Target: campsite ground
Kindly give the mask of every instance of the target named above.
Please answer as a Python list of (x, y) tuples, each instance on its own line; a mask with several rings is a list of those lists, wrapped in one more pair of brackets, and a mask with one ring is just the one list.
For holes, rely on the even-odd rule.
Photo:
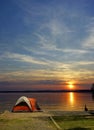
[(48, 111), (42, 112), (26, 113), (12, 113), (8, 111), (3, 112), (5, 113), (0, 114), (0, 130), (43, 130), (59, 130), (57, 129), (66, 130), (94, 130), (94, 116), (91, 115), (85, 112), (72, 112), (56, 111)]

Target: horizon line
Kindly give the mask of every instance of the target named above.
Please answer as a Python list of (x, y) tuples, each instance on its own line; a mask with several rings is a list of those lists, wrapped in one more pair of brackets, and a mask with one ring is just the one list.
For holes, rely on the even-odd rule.
[(37, 93), (48, 92), (48, 93), (53, 92), (94, 92), (90, 89), (86, 89), (74, 90), (64, 90), (58, 89), (60, 90), (1, 90), (0, 93), (18, 93), (16, 92), (21, 93), (32, 93), (30, 92), (35, 93), (33, 92)]

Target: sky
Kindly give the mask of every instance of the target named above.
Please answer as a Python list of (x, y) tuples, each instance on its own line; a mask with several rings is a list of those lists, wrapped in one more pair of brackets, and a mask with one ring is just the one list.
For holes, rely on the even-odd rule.
[(74, 84), (92, 84), (94, 81), (94, 0), (0, 0), (0, 85), (1, 83), (0, 89), (5, 86), (9, 86), (7, 85), (11, 82), (17, 84), (29, 84), (29, 89), (31, 84), (45, 84), (47, 85), (66, 84), (71, 81)]

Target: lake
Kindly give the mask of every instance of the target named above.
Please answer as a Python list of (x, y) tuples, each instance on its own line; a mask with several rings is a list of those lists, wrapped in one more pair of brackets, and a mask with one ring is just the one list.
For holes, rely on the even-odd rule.
[(0, 112), (2, 112), (6, 110), (12, 111), (11, 110), (13, 106), (16, 102), (19, 97), (22, 96), (32, 97), (37, 99), (38, 103), (43, 110), (54, 110), (71, 111), (83, 111), (84, 109), (85, 103), (89, 109), (94, 109), (94, 95), (91, 94), (93, 93), (86, 93), (70, 92), (63, 92), (61, 93), (0, 93)]

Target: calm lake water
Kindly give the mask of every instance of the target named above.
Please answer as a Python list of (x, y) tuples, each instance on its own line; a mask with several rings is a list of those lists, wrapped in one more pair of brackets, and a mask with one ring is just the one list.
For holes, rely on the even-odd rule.
[(2, 112), (6, 110), (12, 111), (11, 110), (13, 106), (16, 102), (19, 97), (22, 96), (33, 97), (37, 99), (38, 103), (43, 110), (54, 110), (71, 111), (83, 111), (84, 109), (84, 105), (86, 104), (89, 109), (94, 109), (94, 95), (91, 94), (93, 93), (84, 93), (70, 92), (67, 92), (63, 93), (0, 93), (0, 112)]

